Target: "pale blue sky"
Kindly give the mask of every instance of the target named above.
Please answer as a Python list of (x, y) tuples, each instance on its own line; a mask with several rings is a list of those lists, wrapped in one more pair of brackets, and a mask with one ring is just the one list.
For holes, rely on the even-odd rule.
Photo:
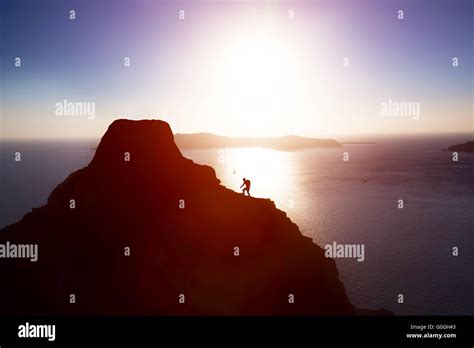
[[(226, 135), (274, 135), (290, 133), (312, 136), (350, 134), (465, 132), (473, 130), (473, 76), (472, 65), (473, 43), (473, 6), (471, 1), (448, 0), (392, 1), (249, 1), (243, 2), (205, 1), (30, 1), (1, 2), (1, 48), (2, 138), (89, 137), (99, 136), (114, 118), (161, 118), (169, 122), (175, 132), (213, 132)], [(389, 99), (400, 102), (420, 102), (422, 112), (419, 121), (404, 117), (384, 118), (379, 115), (379, 104)], [(54, 104), (63, 100), (96, 103), (96, 114), (94, 120), (78, 117), (59, 117), (54, 114)], [(14, 67), (14, 57), (22, 57), (22, 68)], [(70, 9), (76, 10), (76, 18), (73, 22), (67, 17)], [(131, 67), (123, 67), (123, 57), (131, 57)], [(459, 67), (452, 68), (452, 57), (459, 57)], [(345, 69), (342, 64), (344, 56), (349, 58), (350, 66)], [(405, 19), (397, 20), (398, 9), (403, 9)], [(186, 11), (184, 20), (177, 18), (180, 8)], [(289, 11), (294, 11), (294, 19), (289, 19)]]

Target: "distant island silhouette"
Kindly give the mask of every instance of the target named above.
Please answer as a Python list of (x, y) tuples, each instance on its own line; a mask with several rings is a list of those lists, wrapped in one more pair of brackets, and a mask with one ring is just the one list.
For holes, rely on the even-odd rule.
[(244, 147), (256, 147), (267, 148), (290, 151), (299, 149), (325, 147), (342, 147), (341, 143), (333, 139), (321, 139), (304, 137), (291, 135), (276, 137), (232, 137), (222, 136), (210, 133), (204, 133), (182, 134), (174, 134), (174, 140), (177, 146), (181, 149), (206, 148)]
[(450, 151), (463, 152), (474, 153), (474, 141), (469, 141), (463, 144), (459, 144), (451, 146), (445, 150)]
[(0, 261), (0, 272), (3, 276), (0, 292), (0, 314), (30, 314), (189, 315), (325, 315), (390, 314), (385, 310), (359, 310), (352, 305), (339, 278), (335, 261), (325, 257), (323, 249), (301, 234), (297, 226), (269, 199), (246, 197), (222, 186), (211, 167), (197, 164), (182, 156), (174, 141), (170, 125), (160, 120), (115, 120), (101, 139), (94, 157), (88, 166), (72, 173), (54, 189), (45, 205), (33, 210), (16, 223), (0, 230), (0, 243), (38, 244), (37, 262), (21, 259), (4, 259)]

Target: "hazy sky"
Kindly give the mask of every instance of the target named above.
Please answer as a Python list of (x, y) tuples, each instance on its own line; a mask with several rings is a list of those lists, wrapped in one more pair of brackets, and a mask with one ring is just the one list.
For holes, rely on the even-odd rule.
[[(423, 1), (225, 1), (25, 1), (1, 1), (1, 137), (6, 138), (99, 137), (114, 118), (159, 118), (169, 122), (174, 132), (211, 132), (225, 135), (254, 136), (293, 134), (312, 136), (331, 136), (354, 134), (458, 132), (473, 132), (473, 2), (469, 0)], [(94, 103), (95, 115), (57, 115), (57, 104), (64, 101)], [(458, 57), (458, 66), (453, 68), (453, 57)], [(21, 67), (15, 67), (17, 57), (21, 58)], [(130, 66), (124, 66), (126, 56), (130, 58)], [(75, 10), (75, 19), (70, 19), (70, 10)]]

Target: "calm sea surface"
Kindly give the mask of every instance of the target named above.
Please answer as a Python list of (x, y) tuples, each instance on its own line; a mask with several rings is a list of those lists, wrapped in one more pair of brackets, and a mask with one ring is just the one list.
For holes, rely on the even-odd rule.
[[(255, 197), (269, 197), (296, 222), (302, 232), (321, 246), (332, 243), (365, 244), (365, 261), (359, 262), (355, 259), (336, 259), (341, 278), (352, 302), (358, 307), (369, 308), (385, 307), (399, 314), (474, 315), (474, 154), (461, 154), (458, 163), (451, 161), (451, 153), (440, 149), (473, 139), (471, 135), (449, 137), (395, 138), (376, 139), (377, 145), (346, 145), (342, 148), (317, 149), (289, 152), (261, 149), (184, 150), (182, 154), (198, 163), (211, 165), (225, 186), (238, 191), (244, 176), (252, 181), (251, 192)], [(86, 141), (66, 141), (2, 142), (0, 150), (0, 227), (15, 222), (34, 207), (44, 205), (50, 192), (72, 172), (88, 164), (93, 156), (98, 140)], [(397, 303), (397, 294), (404, 294), (404, 304)], [(452, 256), (453, 246), (459, 247), (459, 257)], [(21, 152), (21, 162), (14, 162), (15, 152)], [(403, 198), (404, 208), (398, 210), (396, 202)], [(350, 161), (343, 161), (343, 152), (348, 152)]]

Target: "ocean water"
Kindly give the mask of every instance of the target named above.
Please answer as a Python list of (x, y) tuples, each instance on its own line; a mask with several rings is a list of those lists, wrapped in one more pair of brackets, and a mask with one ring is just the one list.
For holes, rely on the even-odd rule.
[[(360, 308), (386, 308), (401, 315), (474, 315), (474, 154), (460, 154), (459, 162), (453, 162), (450, 152), (439, 150), (454, 144), (472, 140), (472, 135), (457, 136), (397, 137), (375, 139), (377, 144), (357, 145), (346, 145), (342, 148), (316, 149), (288, 152), (265, 149), (230, 149), (182, 150), (184, 155), (198, 163), (211, 165), (224, 186), (239, 192), (243, 176), (252, 181), (251, 192), (252, 196), (270, 198), (299, 226), (302, 233), (310, 237), (320, 246), (333, 243), (364, 244), (365, 260), (359, 263), (355, 258), (336, 259), (340, 277), (352, 302)], [(76, 141), (2, 142), (0, 150), (0, 227), (15, 222), (34, 207), (45, 204), (49, 193), (72, 172), (88, 164), (93, 156), (98, 140)], [(14, 162), (15, 151), (21, 153), (21, 162)], [(459, 256), (452, 256), (453, 247), (459, 247)], [(403, 199), (404, 209), (398, 209), (398, 199)], [(404, 295), (404, 303), (397, 303), (399, 293)], [(349, 161), (343, 161), (343, 152), (349, 153)]]

